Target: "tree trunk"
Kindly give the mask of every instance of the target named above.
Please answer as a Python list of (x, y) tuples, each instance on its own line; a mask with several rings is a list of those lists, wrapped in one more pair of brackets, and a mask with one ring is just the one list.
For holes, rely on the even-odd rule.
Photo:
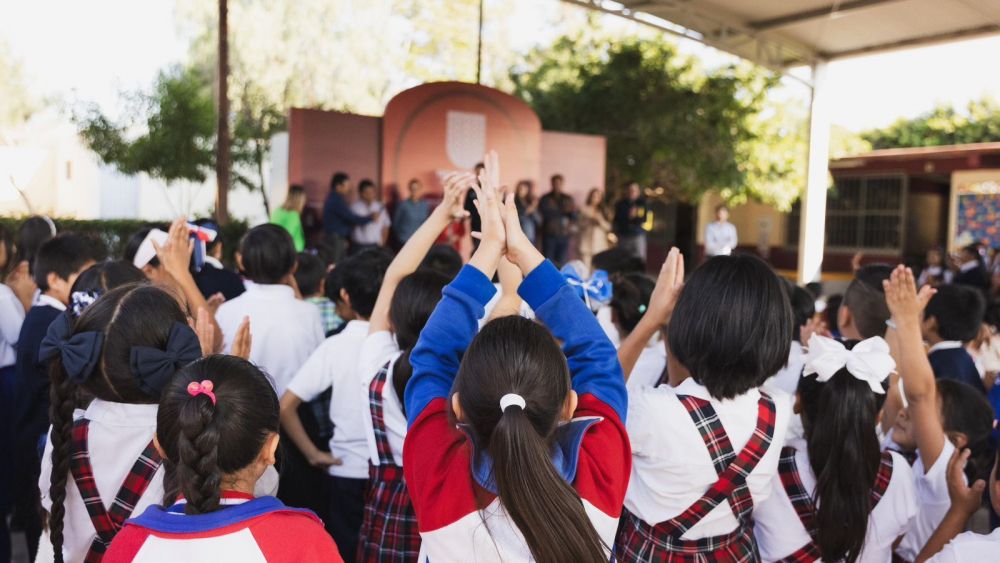
[(221, 225), (225, 225), (228, 221), (228, 193), (231, 181), (231, 168), (229, 116), (228, 79), (229, 72), (228, 49), (228, 15), (227, 0), (219, 0), (218, 57), (218, 121), (216, 171), (217, 187), (216, 214), (216, 221)]
[(259, 184), (266, 215), (270, 220), (271, 212), (271, 208), (264, 175), (264, 159), (266, 155), (266, 152), (262, 150), (261, 146), (259, 143), (256, 148), (256, 157), (258, 172)]

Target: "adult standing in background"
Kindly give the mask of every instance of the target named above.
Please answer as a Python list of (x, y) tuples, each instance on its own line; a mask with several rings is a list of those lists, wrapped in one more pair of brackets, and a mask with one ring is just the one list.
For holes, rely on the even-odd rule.
[(297, 252), (302, 252), (305, 248), (305, 234), (302, 224), (301, 215), (306, 205), (306, 195), (303, 185), (292, 185), (289, 189), (284, 203), (272, 211), (270, 222), (284, 228), (292, 237)]
[(711, 223), (706, 227), (705, 240), (705, 253), (706, 257), (711, 257), (723, 255), (730, 255), (737, 246), (738, 242), (737, 231), (734, 225), (729, 222), (729, 210), (727, 206), (723, 204), (716, 207), (716, 221)]
[(648, 211), (647, 203), (637, 182), (629, 182), (626, 187), (626, 196), (618, 201), (615, 207), (614, 224), (614, 231), (618, 238), (618, 246), (645, 261), (647, 254), (647, 247), (646, 232), (644, 228)]
[(564, 179), (561, 174), (556, 174), (551, 177), (551, 191), (540, 199), (539, 207), (542, 217), (542, 239), (543, 255), (560, 267), (566, 262), (569, 246), (570, 229), (577, 216), (575, 204), (572, 197), (563, 192)]
[(350, 179), (345, 172), (336, 172), (331, 179), (331, 190), (324, 203), (323, 216), (323, 224), (327, 242), (331, 249), (331, 257), (335, 263), (344, 257), (346, 251), (348, 238), (354, 226), (364, 225), (374, 220), (377, 215), (358, 215), (352, 212), (346, 199), (351, 190)]
[[(468, 189), (464, 201), (464, 210), (468, 213), (465, 223), (469, 227), (464, 230), (470, 234), (474, 232), (477, 233), (481, 232), (481, 219), (478, 211), (475, 205), (476, 196), (473, 189)], [(475, 165), (474, 172), (475, 182), (478, 182), (479, 175), (485, 170), (484, 164), (480, 162)], [(479, 243), (479, 239), (472, 238), (472, 251), (478, 248)]]
[(952, 283), (960, 285), (966, 285), (980, 290), (986, 293), (990, 290), (991, 276), (986, 267), (979, 243), (974, 243), (969, 245), (962, 247), (954, 261), (955, 270)]
[(580, 214), (580, 233), (578, 253), (580, 258), (589, 270), (593, 256), (609, 248), (609, 236), (613, 228), (606, 215), (603, 202), (604, 198), (604, 189), (594, 187), (589, 193)]
[(373, 220), (365, 224), (355, 226), (352, 231), (352, 242), (351, 255), (366, 249), (385, 246), (387, 241), (391, 222), (383, 204), (378, 199), (378, 191), (374, 182), (368, 179), (363, 179), (359, 184), (359, 193), (360, 199), (351, 205), (351, 211), (359, 216), (371, 216)]
[(518, 214), (521, 227), (526, 236), (533, 244), (537, 244), (537, 231), (540, 218), (538, 210), (539, 206), (539, 199), (533, 194), (533, 183), (529, 180), (520, 180), (516, 186), (515, 191), (515, 203)]
[(415, 178), (408, 182), (408, 198), (400, 201), (396, 206), (392, 221), (397, 242), (401, 245), (405, 244), (413, 234), (428, 217), (430, 211), (428, 202), (422, 199), (423, 185), (421, 181)]

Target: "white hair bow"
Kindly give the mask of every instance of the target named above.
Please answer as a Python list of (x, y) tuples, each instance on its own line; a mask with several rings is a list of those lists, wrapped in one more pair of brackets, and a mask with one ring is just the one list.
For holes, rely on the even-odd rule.
[(882, 337), (874, 337), (862, 341), (849, 350), (840, 342), (834, 339), (814, 334), (809, 340), (803, 376), (816, 374), (818, 382), (826, 382), (844, 367), (853, 377), (867, 383), (874, 393), (883, 394), (882, 382), (895, 370), (896, 365), (888, 345)]

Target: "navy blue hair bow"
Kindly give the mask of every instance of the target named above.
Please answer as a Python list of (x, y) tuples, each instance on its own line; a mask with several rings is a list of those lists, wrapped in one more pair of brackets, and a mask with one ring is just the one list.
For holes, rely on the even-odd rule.
[(74, 334), (72, 330), (73, 321), (68, 312), (59, 315), (50, 325), (46, 334), (40, 345), (39, 352), (39, 359), (44, 362), (54, 359), (57, 355), (61, 356), (62, 366), (70, 381), (76, 384), (83, 383), (91, 374), (100, 359), (103, 341), (103, 333), (92, 331), (81, 332)]
[(202, 357), (201, 345), (195, 333), (188, 325), (175, 321), (171, 328), (165, 350), (144, 346), (134, 346), (130, 353), (130, 364), (133, 375), (144, 392), (152, 396), (158, 396), (174, 374), (181, 368)]

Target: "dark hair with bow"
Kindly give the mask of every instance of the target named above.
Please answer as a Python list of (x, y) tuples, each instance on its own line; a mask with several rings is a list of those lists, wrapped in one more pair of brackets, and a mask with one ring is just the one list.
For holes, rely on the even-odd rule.
[[(61, 562), (66, 489), (69, 467), (73, 413), (82, 396), (113, 402), (133, 404), (157, 404), (163, 388), (175, 371), (201, 356), (196, 336), (186, 324), (187, 319), (177, 300), (163, 289), (143, 284), (130, 284), (108, 291), (83, 311), (75, 323), (66, 315), (54, 322), (46, 338), (42, 353), (51, 359), (51, 419), (52, 465), (49, 495), (52, 505), (48, 523), (56, 560)], [(121, 452), (127, 456), (138, 457), (140, 452)]]

